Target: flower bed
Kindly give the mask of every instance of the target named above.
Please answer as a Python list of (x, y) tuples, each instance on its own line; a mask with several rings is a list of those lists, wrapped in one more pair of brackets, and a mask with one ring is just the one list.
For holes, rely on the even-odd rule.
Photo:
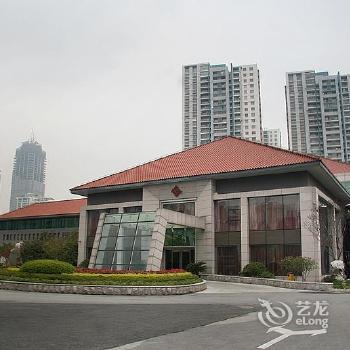
[(155, 271), (134, 271), (130, 272), (129, 270), (120, 270), (100, 269), (80, 268), (79, 267), (74, 270), (78, 273), (100, 274), (131, 274), (129, 273), (136, 274), (161, 274), (178, 273), (182, 273), (186, 272), (185, 270), (181, 269), (174, 269)]
[(101, 271), (77, 272), (70, 274), (63, 273), (59, 274), (26, 273), (15, 268), (0, 268), (0, 280), (6, 281), (27, 282), (54, 284), (96, 285), (132, 286), (164, 286), (187, 285), (201, 282), (202, 280), (198, 277), (188, 272), (174, 272), (174, 270), (158, 273), (137, 272), (109, 273), (101, 273)]

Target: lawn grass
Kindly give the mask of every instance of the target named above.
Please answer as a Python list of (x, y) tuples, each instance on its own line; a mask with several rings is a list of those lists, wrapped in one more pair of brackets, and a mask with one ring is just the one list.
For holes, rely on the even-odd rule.
[(45, 283), (54, 284), (66, 284), (89, 285), (109, 285), (132, 286), (142, 286), (173, 285), (184, 285), (201, 282), (202, 281), (199, 277), (187, 272), (160, 274), (139, 274), (135, 273), (119, 274), (99, 274), (93, 273), (53, 274), (31, 273), (23, 272), (16, 268), (0, 268), (0, 280), (23, 282)]

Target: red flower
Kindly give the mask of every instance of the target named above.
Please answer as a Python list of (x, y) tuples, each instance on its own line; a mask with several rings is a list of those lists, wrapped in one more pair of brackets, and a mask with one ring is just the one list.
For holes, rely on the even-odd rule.
[(174, 269), (155, 271), (151, 271), (131, 270), (121, 270), (101, 269), (97, 269), (81, 268), (77, 267), (76, 272), (81, 273), (85, 273), (106, 274), (125, 274), (129, 273), (138, 274), (162, 274), (175, 273), (179, 273), (186, 272), (185, 270), (181, 269)]

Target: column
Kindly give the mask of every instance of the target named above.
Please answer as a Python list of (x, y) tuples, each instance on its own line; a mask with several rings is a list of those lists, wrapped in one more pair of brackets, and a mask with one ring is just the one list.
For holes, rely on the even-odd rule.
[(311, 272), (308, 279), (311, 281), (319, 281), (321, 277), (321, 253), (320, 240), (314, 229), (307, 228), (312, 220), (310, 220), (310, 216), (315, 217), (315, 211), (319, 211), (318, 210), (319, 203), (317, 193), (315, 187), (303, 187), (300, 191), (300, 207), (301, 229), (301, 241), (302, 257), (310, 257), (318, 263), (318, 268)]
[(78, 265), (86, 259), (86, 254), (87, 234), (87, 217), (88, 213), (87, 212), (86, 207), (83, 207), (80, 212), (79, 223), (78, 247), (78, 257), (77, 261)]

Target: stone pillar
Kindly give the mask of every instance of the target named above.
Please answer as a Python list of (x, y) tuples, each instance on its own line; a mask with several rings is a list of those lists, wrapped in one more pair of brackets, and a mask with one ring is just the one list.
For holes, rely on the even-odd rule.
[(164, 246), (165, 236), (167, 224), (167, 220), (160, 214), (160, 210), (158, 210), (155, 217), (155, 221), (152, 233), (152, 239), (150, 244), (149, 255), (147, 260), (147, 264), (146, 271), (159, 271), (161, 267)]
[(315, 231), (311, 228), (306, 226), (314, 226), (318, 224), (311, 221), (314, 221), (310, 219), (310, 215), (315, 216), (315, 210), (317, 210), (319, 206), (318, 195), (315, 187), (303, 187), (300, 191), (300, 207), (301, 229), (301, 241), (302, 257), (310, 257), (318, 263), (318, 268), (311, 272), (308, 279), (311, 281), (319, 281), (321, 278), (321, 251), (320, 240)]
[(87, 212), (86, 207), (82, 207), (80, 212), (79, 223), (78, 247), (78, 257), (77, 261), (78, 265), (86, 259), (86, 255), (87, 235), (87, 221), (88, 223), (87, 216)]
[(241, 250), (241, 269), (243, 269), (245, 265), (249, 263), (250, 259), (249, 252), (249, 217), (248, 198), (246, 197), (241, 197)]
[(195, 215), (199, 217), (205, 217), (205, 231), (196, 232), (196, 243), (195, 247), (196, 253), (195, 261), (205, 261), (207, 268), (207, 273), (215, 273), (215, 248), (214, 215), (213, 190), (213, 184), (211, 180), (208, 180), (204, 185), (202, 183), (198, 189), (198, 195), (196, 203), (196, 211)]
[(106, 214), (107, 213), (101, 213), (99, 219), (97, 228), (96, 232), (93, 246), (90, 258), (89, 264), (89, 268), (94, 268), (96, 261), (97, 253), (99, 244), (101, 239), (103, 226), (104, 221)]

